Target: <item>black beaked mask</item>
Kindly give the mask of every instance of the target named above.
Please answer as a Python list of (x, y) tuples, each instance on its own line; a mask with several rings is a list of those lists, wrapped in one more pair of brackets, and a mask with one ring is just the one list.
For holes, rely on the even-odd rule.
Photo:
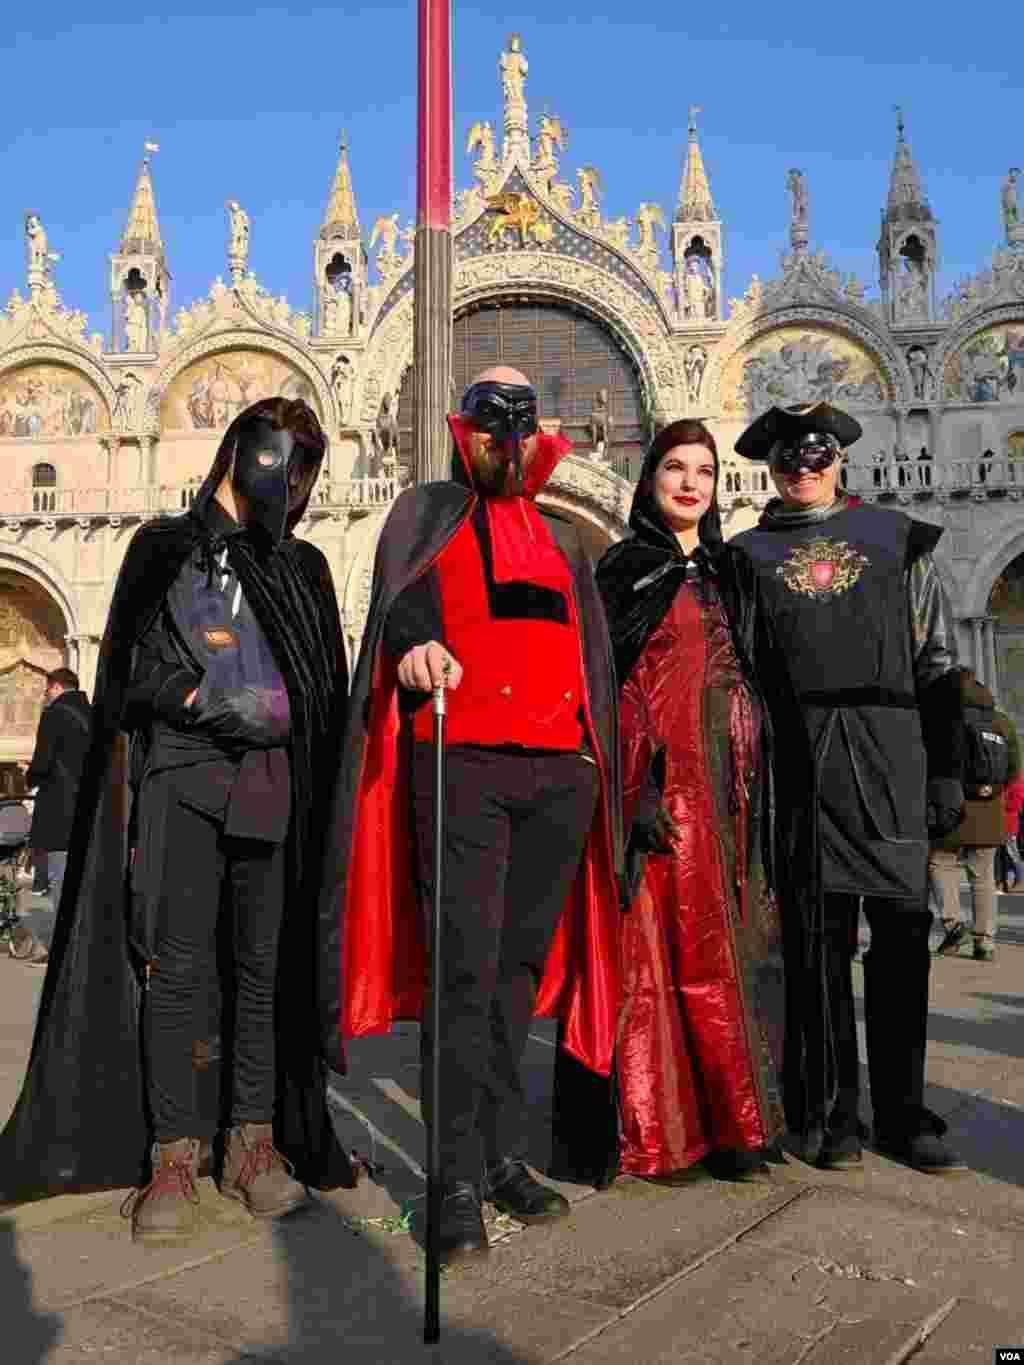
[(477, 430), (491, 436), (498, 444), (510, 447), (518, 484), (522, 484), (521, 442), (538, 431), (537, 398), (535, 389), (530, 385), (519, 385), (486, 380), (471, 385), (464, 395), (461, 408), (462, 415), (472, 422)]
[(241, 427), (236, 442), (231, 482), (246, 526), (259, 528), (276, 548), (285, 536), (293, 486), (306, 484), (311, 474), (315, 477), (320, 454), (307, 447), (288, 430), (277, 428), (267, 420), (257, 418)]

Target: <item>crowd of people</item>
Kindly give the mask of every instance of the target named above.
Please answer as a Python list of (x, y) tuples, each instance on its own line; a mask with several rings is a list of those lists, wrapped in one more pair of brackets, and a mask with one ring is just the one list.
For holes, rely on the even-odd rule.
[[(995, 929), (991, 858), (1024, 794), (1013, 727), (958, 658), (953, 615), (932, 555), (942, 530), (844, 493), (842, 459), (862, 433), (853, 417), (824, 403), (765, 412), (737, 441), (737, 452), (766, 466), (778, 492), (755, 528), (725, 542), (717, 502), (719, 451), (701, 421), (674, 421), (651, 442), (634, 495), (627, 536), (593, 570), (575, 525), (536, 502), (570, 442), (539, 429), (536, 394), (525, 374), (500, 365), (478, 374), (451, 418), (452, 476), (402, 492), (380, 532), (369, 615), (350, 690), (331, 572), (318, 548), (294, 535), (327, 450), (325, 434), (303, 400), (265, 399), (234, 418), (189, 512), (145, 523), (130, 543), (113, 596), (74, 805), (49, 839), (52, 880), (64, 883), (25, 1082), (0, 1142), (0, 1201), (131, 1185), (131, 1235), (142, 1243), (185, 1242), (197, 1233), (196, 1180), (206, 1171), (255, 1217), (280, 1217), (306, 1204), (310, 1189), (355, 1185), (362, 1163), (339, 1145), (325, 1100), (328, 1072), (344, 1074), (346, 1042), (422, 1016), (430, 974), (440, 988), (440, 1031), (421, 1027), (423, 1073), (438, 1062), (441, 1103), (423, 1114), (440, 1150), (442, 1260), (485, 1256), (484, 1201), (528, 1224), (564, 1218), (569, 1203), (526, 1164), (523, 1053), (534, 1014), (558, 1019), (549, 1176), (604, 1187), (622, 1173), (675, 1186), (697, 1177), (756, 1180), (789, 1155), (830, 1171), (859, 1166), (865, 1139), (852, 970), (861, 911), (872, 931), (862, 970), (874, 1148), (925, 1173), (965, 1169), (923, 1098), (933, 900), (941, 908), (944, 955), (961, 946), (960, 858), (974, 868), (974, 956), (992, 959)], [(444, 690), (447, 708), (443, 822), (435, 808), (431, 695)], [(441, 958), (431, 963), (426, 930), (439, 828), (443, 829)], [(47, 736), (69, 727), (67, 691), (46, 709), (33, 769), (42, 781)]]

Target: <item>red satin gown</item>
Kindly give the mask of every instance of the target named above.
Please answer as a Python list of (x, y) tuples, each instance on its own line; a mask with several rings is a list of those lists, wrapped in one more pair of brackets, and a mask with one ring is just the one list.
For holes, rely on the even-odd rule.
[(671, 855), (651, 855), (630, 913), (623, 917), (621, 946), (624, 993), (616, 1057), (622, 1170), (648, 1176), (688, 1167), (714, 1149), (758, 1149), (770, 1143), (784, 1129), (778, 1085), (783, 1020), (781, 933), (773, 901), (766, 893), (758, 843), (757, 815), (760, 804), (760, 716), (758, 704), (743, 680), (726, 622), (711, 580), (687, 579), (633, 668), (621, 694), (626, 820), (657, 746), (666, 747), (664, 803), (680, 831)]

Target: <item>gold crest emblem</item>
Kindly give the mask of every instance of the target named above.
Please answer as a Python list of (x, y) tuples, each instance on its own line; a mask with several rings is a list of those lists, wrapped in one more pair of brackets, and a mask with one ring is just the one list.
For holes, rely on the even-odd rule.
[(799, 548), (794, 549), (785, 563), (776, 569), (776, 574), (782, 578), (787, 588), (791, 591), (821, 600), (843, 593), (855, 585), (870, 562), (868, 558), (844, 541), (833, 541), (825, 537), (820, 537)]

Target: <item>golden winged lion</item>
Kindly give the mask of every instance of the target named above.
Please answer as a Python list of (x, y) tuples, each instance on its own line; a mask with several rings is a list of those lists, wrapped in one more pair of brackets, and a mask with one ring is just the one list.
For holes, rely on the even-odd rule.
[(545, 243), (551, 239), (553, 232), (551, 224), (541, 218), (540, 204), (527, 195), (509, 191), (505, 191), (487, 198), (487, 207), (497, 211), (497, 215), (491, 223), (487, 238), (487, 245), (505, 245), (507, 232), (519, 233), (519, 244), (524, 247), (530, 244), (531, 239), (538, 243)]

